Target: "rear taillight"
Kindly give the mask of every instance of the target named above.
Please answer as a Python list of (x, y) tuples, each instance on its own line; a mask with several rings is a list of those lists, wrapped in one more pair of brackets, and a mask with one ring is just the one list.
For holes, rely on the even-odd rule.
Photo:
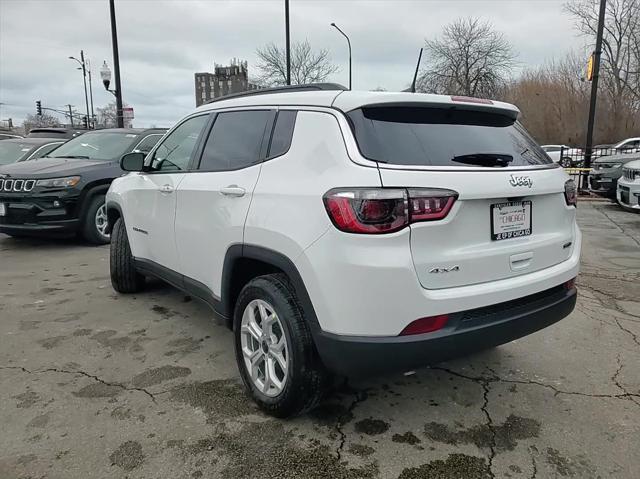
[(565, 289), (568, 291), (572, 290), (575, 288), (576, 284), (576, 278), (572, 278), (574, 279), (569, 280), (563, 284)]
[(446, 315), (440, 315), (422, 318), (416, 320), (412, 322), (401, 331), (400, 336), (420, 334), (432, 332), (442, 329), (449, 320), (449, 316), (445, 314)]
[(564, 193), (566, 202), (567, 205), (572, 206), (577, 206), (577, 189), (576, 185), (574, 181), (570, 179), (565, 182), (565, 189)]
[(397, 231), (414, 222), (433, 221), (445, 218), (451, 209), (457, 197), (457, 192), (443, 189), (399, 188), (340, 188), (331, 190), (325, 194), (323, 198), (326, 209), (333, 223), (339, 230), (351, 233), (370, 234), (382, 234)]

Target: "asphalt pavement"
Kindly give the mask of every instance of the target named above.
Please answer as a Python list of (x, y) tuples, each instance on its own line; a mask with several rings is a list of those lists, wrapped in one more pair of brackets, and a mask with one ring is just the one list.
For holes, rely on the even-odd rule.
[(141, 295), (116, 295), (109, 282), (108, 247), (91, 247), (76, 241), (18, 240), (0, 235), (0, 478), (333, 478), (620, 478), (640, 477), (640, 215), (626, 212), (609, 203), (582, 203), (578, 209), (584, 240), (578, 304), (573, 314), (550, 328), (492, 350), (415, 372), (343, 384), (314, 413), (291, 420), (277, 420), (261, 414), (243, 392), (234, 360), (232, 335), (205, 305), (160, 282), (153, 282)]

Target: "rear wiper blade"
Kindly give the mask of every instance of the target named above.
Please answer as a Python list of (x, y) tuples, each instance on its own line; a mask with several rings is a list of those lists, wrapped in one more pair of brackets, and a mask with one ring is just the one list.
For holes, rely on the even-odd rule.
[(513, 161), (513, 156), (508, 154), (488, 153), (476, 153), (472, 154), (460, 155), (452, 157), (452, 161), (465, 164), (493, 167), (506, 167), (509, 163)]

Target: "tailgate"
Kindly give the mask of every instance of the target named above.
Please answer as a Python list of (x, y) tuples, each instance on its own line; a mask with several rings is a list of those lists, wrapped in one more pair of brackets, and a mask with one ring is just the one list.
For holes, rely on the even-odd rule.
[(435, 289), (463, 286), (503, 279), (544, 269), (569, 259), (573, 250), (575, 215), (575, 208), (567, 206), (564, 195), (564, 186), (568, 177), (560, 168), (522, 170), (518, 171), (506, 169), (483, 171), (460, 168), (455, 171), (432, 171), (385, 168), (380, 167), (381, 176), (384, 187), (423, 187), (452, 189), (460, 194), (449, 215), (441, 221), (416, 223), (411, 225), (411, 252), (418, 279), (424, 288)]

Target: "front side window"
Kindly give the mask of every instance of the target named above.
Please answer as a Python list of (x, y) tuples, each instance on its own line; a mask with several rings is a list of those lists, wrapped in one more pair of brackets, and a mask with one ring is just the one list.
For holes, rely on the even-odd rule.
[(149, 165), (149, 171), (155, 171), (171, 172), (186, 170), (197, 144), (200, 135), (209, 118), (209, 115), (200, 115), (187, 120), (180, 125), (165, 138), (152, 155)]
[(52, 144), (47, 144), (41, 147), (36, 151), (34, 152), (30, 158), (31, 159), (35, 159), (43, 157), (47, 155), (54, 150), (64, 143), (50, 143)]
[(161, 134), (153, 134), (147, 136), (143, 139), (140, 142), (134, 149), (135, 152), (149, 153), (158, 142), (162, 136)]
[(264, 110), (253, 110), (249, 111), (239, 111), (222, 113), (218, 114), (210, 134), (205, 145), (199, 168), (206, 171), (225, 171), (243, 168), (259, 162), (262, 143), (266, 128), (272, 115), (272, 111)]
[(116, 132), (97, 132), (89, 132), (70, 140), (52, 152), (48, 157), (59, 158), (101, 160), (117, 160), (124, 154), (128, 152), (133, 142), (140, 136), (132, 133)]

